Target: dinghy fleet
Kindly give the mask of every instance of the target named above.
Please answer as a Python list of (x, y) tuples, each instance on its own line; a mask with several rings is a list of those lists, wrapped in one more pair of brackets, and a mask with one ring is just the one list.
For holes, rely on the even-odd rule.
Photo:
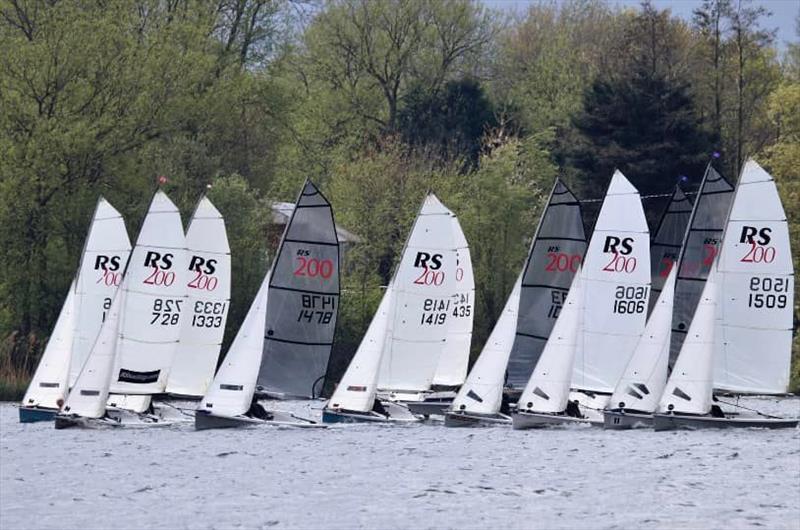
[(502, 426), (524, 429), (574, 424), (603, 426), (608, 429), (653, 428), (657, 430), (731, 427), (796, 428), (798, 418), (778, 418), (737, 405), (737, 395), (781, 395), (788, 389), (793, 321), (794, 277), (787, 222), (773, 178), (751, 159), (734, 186), (709, 166), (696, 194), (676, 188), (655, 231), (651, 236), (639, 192), (619, 170), (612, 177), (590, 237), (586, 235), (580, 200), (557, 178), (533, 236), (528, 255), (488, 339), (468, 373), (475, 304), (475, 284), (469, 247), (456, 215), (433, 194), (426, 195), (378, 307), (343, 376), (324, 405), (320, 422), (278, 409), (275, 399), (319, 399), (328, 373), (340, 301), (340, 247), (331, 204), (310, 180), (303, 185), (272, 262), (223, 360), (218, 366), (230, 303), (231, 255), (223, 217), (205, 196), (200, 200), (185, 233), (178, 209), (162, 191), (156, 191), (133, 247), (120, 213), (100, 197), (77, 270), (48, 343), (19, 410), (20, 422), (54, 421), (55, 427), (152, 427), (194, 422), (196, 430), (264, 425), (316, 428), (338, 423), (443, 422), (447, 427)]

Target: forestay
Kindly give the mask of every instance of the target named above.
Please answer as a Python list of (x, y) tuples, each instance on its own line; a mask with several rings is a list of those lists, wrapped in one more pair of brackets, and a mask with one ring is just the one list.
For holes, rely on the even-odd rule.
[(616, 171), (611, 181), (594, 229), (584, 262), (582, 286), (585, 292), (582, 323), (582, 337), (578, 344), (573, 375), (573, 387), (577, 389), (611, 394), (616, 386), (645, 326), (650, 284), (649, 231), (639, 194), (621, 172)]
[(345, 373), (329, 401), (329, 408), (363, 412), (367, 412), (372, 409), (376, 396), (378, 371), (380, 366), (383, 348), (388, 334), (390, 317), (393, 307), (393, 293), (391, 285), (386, 291), (374, 316), (360, 344)]
[(698, 306), (682, 347), (659, 403), (658, 411), (663, 413), (668, 412), (696, 414), (707, 414), (711, 410), (712, 400), (712, 379), (718, 287), (716, 278), (717, 270), (713, 267), (704, 285)]
[(155, 194), (145, 218), (127, 269), (123, 286), (126, 290), (125, 305), (121, 311), (121, 329), (111, 390), (115, 394), (156, 394), (165, 390), (169, 368), (175, 353), (179, 336), (181, 312), (186, 302), (186, 258), (185, 239), (179, 211), (164, 193), (160, 191)]
[(475, 290), (474, 276), (469, 247), (457, 217), (453, 216), (451, 222), (456, 245), (455, 250), (456, 267), (455, 272), (454, 292), (451, 296), (452, 304), (448, 321), (448, 331), (446, 341), (432, 383), (433, 387), (456, 387), (463, 384), (467, 375), (473, 327)]
[(57, 320), (35, 372), (22, 401), (22, 406), (31, 406), (60, 409), (67, 392), (68, 375), (75, 325), (75, 297), (76, 279), (71, 284)]
[(456, 243), (452, 220), (454, 216), (433, 194), (428, 194), (417, 217), (392, 280), (394, 301), (390, 316), (390, 330), (379, 371), (378, 388), (383, 391), (423, 392), (430, 388), (447, 337), (450, 317), (455, 307), (451, 295), (455, 291), (456, 261), (455, 251)]
[(696, 197), (688, 229), (681, 250), (676, 281), (669, 365), (673, 365), (679, 352), (701, 294), (712, 264), (718, 252), (734, 190), (733, 186), (709, 165), (702, 181)]
[(582, 286), (583, 281), (579, 270), (574, 277), (570, 290), (548, 340), (529, 380), (518, 402), (520, 410), (548, 413), (559, 413), (566, 409), (570, 391), (574, 358), (578, 343), (583, 307), (586, 302)]
[(339, 275), (339, 247), (331, 205), (312, 182), (306, 181), (284, 232), (273, 268), (270, 283), (269, 305), (267, 309), (264, 348), (256, 390), (280, 395), (311, 398), (318, 394), (315, 389), (321, 389), (332, 346), (339, 305), (340, 280)]
[(270, 272), (263, 280), (260, 288), (220, 367), (198, 409), (207, 411), (215, 415), (224, 416), (236, 416), (244, 414), (249, 410), (255, 390), (264, 344), (264, 325), (268, 303)]
[(730, 392), (766, 394), (786, 392), (789, 381), (793, 319), (794, 273), (787, 221), (776, 186), (771, 176), (751, 159), (745, 164), (732, 205), (719, 260), (720, 308), (721, 333), (718, 339), (714, 378), (715, 388)]
[(556, 178), (549, 200), (540, 220), (524, 266), (515, 338), (507, 368), (507, 386), (519, 390), (524, 388), (547, 340), (560, 311), (573, 278), (584, 256), (587, 246), (580, 204), (564, 183)]
[(651, 259), (651, 290), (648, 314), (651, 314), (669, 274), (680, 257), (680, 253), (692, 212), (692, 203), (677, 185), (663, 214), (656, 231), (651, 241), (650, 253)]
[(109, 392), (109, 387), (116, 356), (120, 327), (121, 313), (127, 293), (125, 289), (127, 277), (123, 279), (123, 285), (116, 292), (96, 340), (64, 404), (63, 413), (74, 414), (88, 418), (99, 418), (104, 416)]
[(452, 410), (457, 411), (466, 410), (481, 414), (496, 414), (501, 408), (506, 367), (515, 337), (522, 279), (522, 272), (514, 284), (512, 291), (500, 316), (464, 384), (459, 391), (452, 405)]
[(184, 276), (188, 294), (187, 303), (182, 320), (179, 342), (174, 360), (170, 369), (166, 391), (171, 394), (202, 397), (214, 375), (224, 334), (230, 301), (231, 273), (231, 258), (224, 220), (219, 212), (205, 196), (198, 204), (187, 231), (186, 240), (188, 255), (188, 275)]
[(677, 269), (673, 267), (669, 273), (660, 295), (648, 320), (644, 331), (609, 402), (609, 409), (626, 409), (652, 413), (656, 409), (667, 380), (670, 336), (675, 284)]
[(72, 339), (69, 384), (73, 385), (96, 339), (111, 303), (114, 294), (121, 283), (130, 252), (131, 246), (123, 218), (102, 196), (97, 203), (87, 238), (85, 242), (75, 286), (75, 333)]

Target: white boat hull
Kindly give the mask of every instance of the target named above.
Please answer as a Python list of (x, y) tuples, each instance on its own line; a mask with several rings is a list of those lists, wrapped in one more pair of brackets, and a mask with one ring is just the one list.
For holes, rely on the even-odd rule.
[(196, 430), (203, 430), (223, 428), (240, 428), (256, 426), (271, 426), (301, 428), (324, 428), (327, 426), (317, 422), (288, 413), (276, 411), (269, 411), (271, 419), (263, 419), (245, 415), (235, 416), (228, 416), (214, 415), (204, 411), (199, 411), (194, 415), (195, 427)]
[(466, 411), (447, 411), (445, 415), (445, 427), (460, 427), (503, 426), (512, 424), (512, 417), (500, 413), (496, 414), (483, 414), (473, 413)]
[(512, 414), (512, 423), (513, 429), (518, 430), (569, 425), (598, 425), (597, 421), (592, 421), (585, 417), (577, 417), (560, 414), (525, 412), (517, 412)]
[(721, 417), (693, 415), (669, 414), (656, 413), (654, 417), (653, 425), (656, 431), (677, 430), (693, 430), (713, 428), (764, 428), (768, 429), (791, 428), (797, 428), (800, 420), (794, 419), (751, 417)]
[(639, 428), (651, 428), (653, 425), (653, 415), (651, 414), (636, 412), (629, 412), (617, 410), (608, 410), (603, 412), (603, 428), (611, 430), (621, 430)]

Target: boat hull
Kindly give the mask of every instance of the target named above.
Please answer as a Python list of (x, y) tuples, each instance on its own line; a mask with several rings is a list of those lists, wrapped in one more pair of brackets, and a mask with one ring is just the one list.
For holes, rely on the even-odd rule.
[(54, 427), (58, 430), (72, 428), (95, 429), (119, 428), (124, 425), (120, 422), (110, 418), (90, 418), (72, 415), (65, 415), (59, 414), (55, 416)]
[(324, 424), (347, 423), (387, 423), (392, 421), (390, 417), (371, 412), (362, 413), (364, 412), (341, 410), (323, 409), (322, 420)]
[(446, 401), (433, 401), (411, 402), (406, 402), (404, 403), (408, 408), (411, 413), (427, 417), (433, 415), (444, 415), (447, 410), (452, 404), (452, 400)]
[(512, 414), (512, 426), (514, 430), (520, 430), (549, 427), (577, 424), (589, 425), (594, 424), (587, 418), (582, 418), (560, 414), (537, 413), (529, 412), (517, 412)]
[(615, 410), (613, 411), (604, 411), (603, 416), (604, 416), (603, 427), (610, 430), (622, 430), (638, 428), (649, 428), (653, 426), (653, 414), (634, 412), (627, 412)]
[(745, 417), (724, 417), (698, 416), (674, 414), (654, 414), (653, 425), (656, 431), (679, 430), (695, 430), (713, 428), (765, 428), (769, 429), (796, 428), (800, 420), (795, 419)]
[(32, 423), (37, 422), (52, 421), (59, 412), (57, 409), (53, 409), (40, 407), (31, 407), (21, 406), (19, 409), (19, 423)]
[(445, 420), (444, 422), (446, 427), (476, 427), (487, 426), (508, 425), (512, 425), (512, 418), (503, 414), (492, 414), (494, 415), (472, 413), (464, 411), (460, 412), (448, 411), (445, 415)]
[(194, 418), (196, 430), (203, 430), (227, 428), (240, 428), (265, 425), (282, 427), (305, 428), (325, 428), (326, 426), (309, 419), (299, 417), (292, 414), (274, 411), (269, 411), (273, 419), (263, 419), (244, 415), (236, 416), (220, 416), (198, 411)]

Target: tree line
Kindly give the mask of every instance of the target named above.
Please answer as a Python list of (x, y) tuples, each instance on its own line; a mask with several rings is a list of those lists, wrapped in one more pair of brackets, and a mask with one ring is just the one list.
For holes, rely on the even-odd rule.
[[(226, 218), (233, 257), (233, 289), (227, 343), (239, 326), (275, 250), (270, 201), (293, 200), (305, 177), (317, 182), (333, 203), (337, 222), (360, 237), (346, 257), (334, 367), (342, 371), (369, 323), (424, 193), (432, 189), (458, 215), (471, 246), (476, 278), (476, 313), (473, 353), (477, 353), (491, 330), (520, 267), (553, 179), (561, 175), (580, 198), (600, 198), (615, 168), (621, 169), (644, 195), (669, 193), (677, 183), (692, 191), (710, 160), (731, 181), (751, 155), (775, 175), (789, 216), (795, 257), (800, 246), (800, 44), (777, 48), (768, 12), (746, 1), (705, 0), (687, 21), (644, 1), (638, 9), (623, 9), (603, 0), (541, 1), (516, 14), (493, 10), (477, 0), (333, 0), (321, 3), (296, 0), (142, 0), (110, 1), (0, 0), (0, 184), (0, 371), (5, 385), (23, 387), (45, 344), (79, 260), (84, 236), (98, 195), (103, 195), (124, 214), (133, 240), (160, 175), (166, 177), (164, 188), (188, 218), (198, 198), (206, 192)], [(646, 199), (648, 218), (656, 222), (665, 199)], [(598, 203), (586, 203), (588, 229)], [(800, 381), (800, 363), (794, 362), (794, 385)]]

